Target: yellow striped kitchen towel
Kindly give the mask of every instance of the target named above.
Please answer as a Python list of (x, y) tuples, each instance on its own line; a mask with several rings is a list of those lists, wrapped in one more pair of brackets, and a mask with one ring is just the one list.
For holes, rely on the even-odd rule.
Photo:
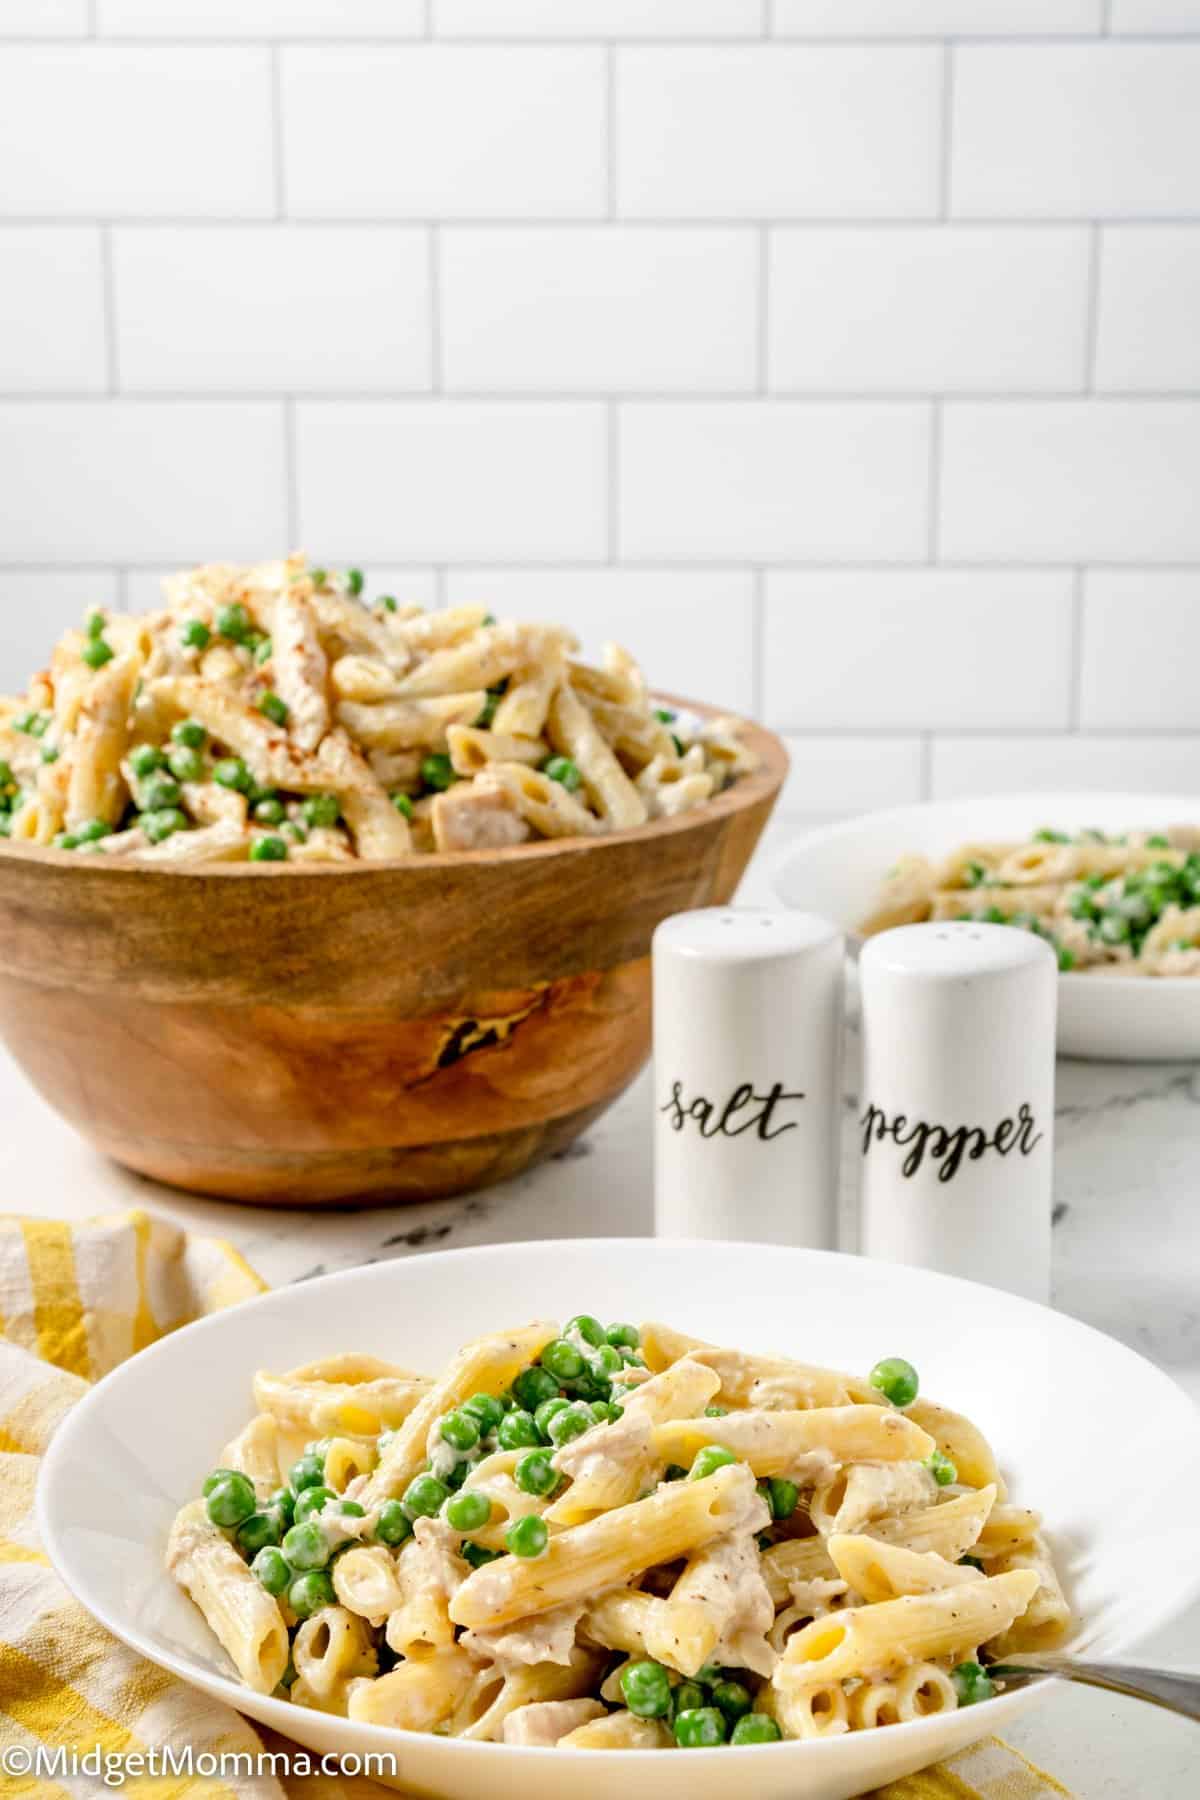
[[(289, 1771), (287, 1761), (302, 1751), (135, 1656), (76, 1605), (54, 1573), (38, 1542), (33, 1507), (39, 1458), (63, 1416), (94, 1380), (180, 1324), (260, 1294), (266, 1286), (227, 1242), (196, 1237), (139, 1210), (72, 1224), (0, 1215), (0, 1795), (6, 1800), (70, 1800), (119, 1792), (136, 1800), (384, 1800), (392, 1790), (364, 1777)], [(889, 1786), (869, 1800), (1049, 1800), (1068, 1791), (993, 1738), (935, 1768)], [(227, 1774), (137, 1774), (134, 1757), (189, 1749), (199, 1770), (220, 1766)], [(93, 1759), (80, 1773), (53, 1774), (58, 1753)], [(128, 1776), (117, 1789), (93, 1768), (117, 1768), (130, 1758)]]

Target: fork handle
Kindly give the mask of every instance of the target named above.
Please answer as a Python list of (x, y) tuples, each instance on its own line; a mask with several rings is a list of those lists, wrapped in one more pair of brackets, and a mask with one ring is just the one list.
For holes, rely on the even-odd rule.
[(1062, 1657), (1048, 1657), (1035, 1663), (1005, 1663), (994, 1665), (988, 1673), (999, 1678), (1011, 1677), (1022, 1680), (1051, 1675), (1143, 1700), (1195, 1720), (1200, 1720), (1200, 1674), (1105, 1661), (1092, 1662)]

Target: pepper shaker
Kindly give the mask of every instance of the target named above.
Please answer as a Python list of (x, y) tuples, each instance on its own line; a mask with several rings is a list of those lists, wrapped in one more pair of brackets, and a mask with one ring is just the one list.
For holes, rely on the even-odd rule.
[(867, 940), (859, 962), (862, 1016), (862, 1078), (860, 1116), (862, 1250), (866, 1255), (967, 1277), (1043, 1302), (1049, 1299), (1057, 961), (1047, 942), (1018, 928), (968, 921), (899, 926)]
[(836, 1245), (842, 1024), (844, 1007), (844, 938), (834, 925), (813, 915), (722, 907), (677, 914), (660, 924), (653, 938), (656, 1228), (659, 1235), (752, 1240), (825, 1248)]

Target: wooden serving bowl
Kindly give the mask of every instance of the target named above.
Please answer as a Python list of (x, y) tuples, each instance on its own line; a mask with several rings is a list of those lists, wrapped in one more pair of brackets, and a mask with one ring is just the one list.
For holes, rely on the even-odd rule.
[(760, 766), (709, 803), (675, 818), (612, 835), (383, 863), (312, 866), (256, 864), (160, 869), (52, 850), (17, 849), (0, 840), (0, 1034), (38, 1091), (97, 1148), (126, 1166), (171, 1185), (229, 1199), (306, 1206), (337, 1202), (391, 1202), (449, 1195), (506, 1178), (569, 1143), (618, 1096), (647, 1059), (651, 1028), (650, 939), (656, 924), (672, 913), (731, 899), (787, 772), (787, 751), (772, 733), (745, 727)]

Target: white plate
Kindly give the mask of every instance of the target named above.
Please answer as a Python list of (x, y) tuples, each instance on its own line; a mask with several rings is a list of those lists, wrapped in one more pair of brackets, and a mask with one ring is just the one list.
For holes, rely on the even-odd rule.
[[(917, 805), (869, 814), (808, 834), (784, 853), (771, 873), (775, 891), (786, 905), (823, 914), (851, 933), (877, 902), (886, 871), (905, 851), (938, 857), (967, 842), (1024, 839), (1043, 826), (1072, 831), (1093, 826), (1108, 831), (1200, 822), (1200, 796), (1051, 792)], [(1185, 1060), (1200, 1057), (1200, 979), (1064, 974), (1059, 980), (1058, 1047), (1061, 1054), (1094, 1059), (1132, 1061)]]
[(318, 1751), (396, 1750), (401, 1783), (452, 1800), (558, 1800), (607, 1800), (627, 1790), (642, 1800), (717, 1800), (752, 1792), (758, 1800), (844, 1800), (922, 1767), (998, 1729), (1055, 1689), (1049, 1682), (956, 1713), (816, 1742), (688, 1752), (562, 1752), (470, 1743), (358, 1724), (255, 1695), (232, 1679), (224, 1654), (161, 1565), (173, 1511), (196, 1493), (221, 1448), (251, 1413), (250, 1376), (257, 1367), (284, 1369), (339, 1350), (362, 1350), (433, 1371), (467, 1338), (538, 1316), (566, 1317), (583, 1308), (607, 1318), (660, 1318), (715, 1341), (860, 1370), (893, 1353), (915, 1361), (926, 1393), (973, 1416), (993, 1441), (1017, 1501), (1043, 1509), (1080, 1621), (1078, 1644), (1114, 1653), (1183, 1611), (1200, 1590), (1200, 1527), (1186, 1498), (1200, 1490), (1200, 1415), (1167, 1377), (1124, 1347), (1069, 1318), (998, 1291), (926, 1272), (827, 1253), (749, 1245), (611, 1239), (476, 1248), (372, 1266), (282, 1289), (175, 1333), (112, 1372), (64, 1420), (44, 1461), (38, 1492), (38, 1524), (55, 1567), (83, 1605), (129, 1645), (197, 1687)]

